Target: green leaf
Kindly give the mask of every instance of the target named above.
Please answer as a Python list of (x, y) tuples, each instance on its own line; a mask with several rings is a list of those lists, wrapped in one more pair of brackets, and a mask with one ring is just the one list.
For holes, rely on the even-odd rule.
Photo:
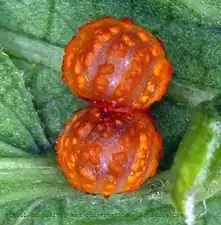
[[(37, 114), (34, 108), (32, 103), (31, 96), (26, 89), (22, 76), (22, 72), (17, 69), (13, 64), (9, 57), (1, 51), (0, 54), (0, 77), (1, 81), (0, 92), (0, 100), (1, 98), (0, 108), (3, 108), (0, 113), (5, 115), (1, 115), (1, 120), (6, 117), (6, 110), (10, 114), (15, 114), (11, 117), (7, 118), (9, 124), (14, 117), (21, 123), (33, 137), (36, 143), (35, 149), (39, 148), (40, 150), (50, 146), (44, 134)], [(6, 126), (3, 121), (0, 126)], [(19, 132), (15, 128), (15, 133)], [(5, 132), (2, 132), (3, 136)]]
[(164, 42), (165, 46), (173, 65), (175, 74), (177, 78), (182, 80), (191, 82), (191, 83), (200, 85), (205, 89), (209, 88), (213, 88), (221, 90), (221, 82), (220, 75), (221, 69), (220, 65), (221, 55), (221, 47), (219, 43), (221, 42), (221, 37), (220, 32), (212, 29), (205, 26), (199, 27), (194, 24), (187, 24), (179, 22), (171, 21), (168, 25), (163, 27), (160, 31), (157, 31), (157, 33), (161, 38)]
[(220, 19), (221, 21), (221, 5), (219, 0), (210, 0), (206, 1), (194, 0), (188, 1), (184, 0), (180, 0), (178, 1), (173, 1), (172, 13), (176, 18), (190, 22), (195, 22), (199, 24), (207, 24), (211, 26), (221, 27)]
[[(66, 0), (62, 1), (52, 0), (32, 0), (22, 1), (2, 0), (0, 4), (0, 44), (6, 53), (10, 55), (10, 59), (4, 55), (4, 61), (3, 66), (9, 67), (6, 75), (5, 68), (1, 72), (5, 78), (13, 76), (13, 89), (3, 93), (13, 93), (19, 90), (23, 100), (14, 98), (8, 101), (0, 97), (0, 179), (1, 191), (0, 224), (117, 224), (185, 224), (182, 215), (176, 214), (171, 204), (166, 188), (171, 179), (170, 171), (160, 173), (150, 181), (145, 183), (141, 189), (134, 193), (122, 195), (115, 195), (109, 202), (98, 196), (87, 195), (72, 190), (54, 162), (54, 155), (43, 158), (38, 157), (32, 158), (28, 152), (41, 152), (44, 146), (54, 145), (55, 140), (62, 129), (62, 125), (79, 107), (83, 107), (85, 103), (77, 99), (60, 80), (60, 71), (63, 48), (76, 32), (78, 28), (85, 23), (103, 16), (129, 17), (138, 24), (145, 27), (161, 38), (172, 62), (175, 70), (174, 79), (164, 100), (152, 107), (153, 113), (157, 121), (157, 125), (164, 137), (165, 156), (161, 163), (161, 170), (168, 169), (173, 162), (173, 156), (186, 129), (191, 113), (188, 107), (176, 103), (183, 103), (193, 107), (200, 102), (211, 99), (219, 94), (221, 89), (221, 47), (220, 22), (221, 8), (219, 0), (194, 1), (180, 0), (107, 0)], [(195, 197), (200, 201), (208, 198), (206, 215), (197, 217), (197, 224), (217, 224), (221, 223), (218, 216), (220, 196), (219, 190), (220, 174), (217, 173), (212, 182)], [(200, 202), (196, 212), (203, 213), (204, 207)], [(7, 86), (1, 82), (0, 89)], [(13, 74), (22, 75), (14, 78)]]
[(210, 102), (203, 103), (203, 104), (196, 108), (196, 111), (179, 146), (172, 169), (174, 179), (170, 186), (171, 197), (175, 206), (180, 212), (185, 214), (187, 223), (189, 225), (194, 224), (195, 216), (194, 211), (195, 197), (198, 192), (200, 192), (199, 188), (204, 188), (206, 184), (211, 182), (214, 177), (221, 176), (216, 174), (221, 171), (221, 95)]

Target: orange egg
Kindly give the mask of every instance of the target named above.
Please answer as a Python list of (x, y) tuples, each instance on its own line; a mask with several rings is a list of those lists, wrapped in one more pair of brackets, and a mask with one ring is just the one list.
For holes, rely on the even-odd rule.
[(163, 154), (162, 143), (162, 138), (155, 128), (152, 118), (147, 114), (136, 110), (120, 111), (98, 107), (90, 106), (77, 112), (65, 125), (63, 133), (61, 134), (56, 143), (57, 157), (57, 161), (66, 177), (74, 188), (88, 193), (101, 194), (107, 197), (113, 193), (130, 192), (136, 190), (149, 178), (155, 175), (158, 163)]
[(162, 43), (148, 31), (134, 24), (128, 19), (117, 20), (110, 17), (104, 17), (99, 20), (89, 23), (80, 28), (77, 36), (72, 39), (65, 48), (65, 52), (63, 60), (62, 73), (62, 80), (67, 83), (73, 93), (93, 103), (95, 101), (102, 101), (107, 104), (110, 104), (116, 107), (120, 106), (131, 106), (135, 108), (147, 108), (153, 103), (160, 100), (165, 93), (172, 76), (172, 66), (166, 56)]

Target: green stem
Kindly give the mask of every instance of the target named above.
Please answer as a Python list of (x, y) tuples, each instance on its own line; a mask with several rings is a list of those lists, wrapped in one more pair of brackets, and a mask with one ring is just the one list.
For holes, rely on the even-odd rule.
[(56, 165), (55, 159), (54, 158), (44, 157), (46, 158), (37, 157), (36, 155), (36, 157), (22, 158), (0, 158), (0, 171), (2, 170), (19, 169), (43, 169), (52, 168), (54, 169)]
[(169, 87), (167, 92), (167, 96), (171, 99), (177, 102), (182, 104), (186, 104), (190, 106), (195, 106), (201, 103), (201, 102), (208, 101), (212, 100), (213, 98), (221, 94), (221, 90), (206, 87), (206, 90), (205, 87), (182, 80), (182, 81), (178, 80), (174, 77)]
[(59, 198), (63, 198), (68, 196), (70, 197), (74, 196), (75, 191), (74, 193), (73, 191), (70, 187), (59, 184), (57, 184), (37, 183), (38, 184), (33, 184), (33, 186), (24, 186), (24, 184), (21, 188), (17, 188), (14, 190), (12, 190), (7, 194), (2, 195), (1, 198), (0, 205), (4, 205), (9, 203), (12, 201), (32, 200), (40, 198), (44, 199), (44, 200), (48, 199)]
[(24, 59), (30, 62), (38, 63), (51, 68), (57, 71), (60, 71), (62, 57), (63, 53), (63, 49), (49, 44), (40, 40), (30, 39), (32, 38), (27, 37), (8, 31), (4, 29), (0, 29), (0, 42), (3, 48), (7, 53), (22, 59)]

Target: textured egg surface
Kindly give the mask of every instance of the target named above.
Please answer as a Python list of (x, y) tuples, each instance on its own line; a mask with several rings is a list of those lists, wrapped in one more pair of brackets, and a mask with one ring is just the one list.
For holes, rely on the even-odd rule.
[(71, 184), (74, 188), (89, 193), (100, 194), (108, 196), (114, 193), (129, 192), (138, 189), (143, 182), (154, 175), (158, 166), (158, 162), (163, 153), (162, 146), (162, 136), (157, 132), (152, 119), (148, 114), (138, 111), (131, 110), (122, 112), (104, 108), (96, 108), (93, 105), (79, 111), (65, 124), (63, 133), (60, 136), (56, 144), (57, 156), (57, 160), (63, 172)]
[(102, 101), (116, 107), (120, 106), (131, 106), (135, 108), (147, 108), (153, 103), (160, 100), (165, 93), (172, 76), (172, 66), (167, 58), (161, 41), (155, 37), (148, 31), (134, 24), (128, 19), (117, 20), (110, 17), (105, 17), (101, 19), (87, 24), (80, 28), (78, 33), (69, 43), (65, 49), (65, 54), (63, 59), (62, 74), (63, 81), (67, 83), (73, 93), (91, 102)]

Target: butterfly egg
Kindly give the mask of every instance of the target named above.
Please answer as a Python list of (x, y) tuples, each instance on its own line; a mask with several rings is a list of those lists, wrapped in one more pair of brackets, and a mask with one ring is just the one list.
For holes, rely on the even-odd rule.
[(115, 193), (128, 192), (134, 191), (140, 187), (144, 182), (155, 174), (158, 166), (158, 162), (163, 155), (161, 135), (157, 132), (152, 119), (148, 114), (139, 111), (127, 110), (119, 111), (107, 108), (90, 106), (77, 112), (67, 123), (63, 132), (58, 139), (56, 144), (57, 156), (57, 160), (64, 174), (68, 179), (73, 188), (89, 193), (98, 194), (108, 196)]
[(109, 17), (105, 17), (87, 24), (80, 28), (78, 33), (68, 44), (65, 49), (65, 53), (63, 58), (62, 75), (63, 81), (67, 83), (72, 92), (82, 98), (86, 99), (91, 102), (98, 101), (104, 101), (109, 104), (115, 105), (115, 107), (130, 106), (137, 108), (146, 108), (155, 102), (160, 100), (165, 93), (172, 76), (172, 67), (170, 62), (167, 58), (161, 41), (155, 37), (148, 31), (138, 26), (128, 19), (116, 19)]

